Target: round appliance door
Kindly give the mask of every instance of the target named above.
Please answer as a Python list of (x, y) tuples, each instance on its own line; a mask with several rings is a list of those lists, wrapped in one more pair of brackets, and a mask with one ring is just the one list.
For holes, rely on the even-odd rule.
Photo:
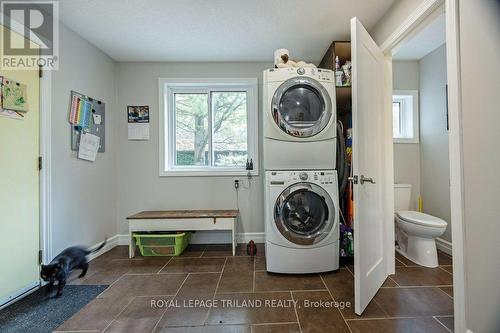
[(319, 82), (311, 78), (303, 77), (297, 77), (288, 80), (281, 84), (276, 91), (273, 97), (272, 104), (272, 115), (275, 122), (279, 128), (289, 135), (296, 137), (302, 138), (314, 136), (323, 130), (327, 125), (332, 115), (332, 105), (331, 100), (327, 91)]
[(318, 185), (304, 182), (292, 185), (285, 189), (279, 196), (276, 201), (274, 212), (274, 216), (275, 224), (280, 233), (288, 240), (296, 244), (303, 245), (312, 245), (319, 242), (328, 236), (334, 226), (337, 211), (332, 200), (326, 191)]

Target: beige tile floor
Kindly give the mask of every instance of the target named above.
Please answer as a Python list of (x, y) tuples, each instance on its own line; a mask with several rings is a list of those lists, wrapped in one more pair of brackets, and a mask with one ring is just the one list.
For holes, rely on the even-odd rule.
[(439, 252), (440, 267), (432, 269), (419, 266), (396, 254), (396, 274), (389, 277), (361, 317), (354, 314), (353, 303), (354, 291), (352, 265), (343, 266), (338, 272), (295, 276), (266, 273), (264, 248), (259, 244), (257, 257), (247, 257), (242, 247), (238, 247), (237, 256), (232, 257), (230, 245), (191, 245), (180, 257), (142, 258), (127, 259), (128, 251), (126, 247), (119, 246), (91, 262), (91, 267), (85, 279), (77, 279), (78, 271), (73, 274), (70, 284), (110, 284), (109, 288), (58, 328), (57, 332), (80, 331), (101, 332), (277, 332), (453, 332), (453, 300), (451, 258)]

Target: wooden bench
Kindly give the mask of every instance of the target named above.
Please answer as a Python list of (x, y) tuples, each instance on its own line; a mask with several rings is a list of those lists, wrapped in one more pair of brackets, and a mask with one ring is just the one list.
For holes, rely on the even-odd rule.
[(165, 211), (144, 211), (127, 217), (129, 224), (129, 235), (130, 239), (129, 250), (129, 258), (135, 257), (135, 241), (132, 235), (134, 232), (147, 231), (145, 232), (156, 231), (197, 231), (220, 230), (230, 230), (232, 234), (232, 251), (234, 257), (236, 246), (236, 223), (239, 210), (169, 210)]

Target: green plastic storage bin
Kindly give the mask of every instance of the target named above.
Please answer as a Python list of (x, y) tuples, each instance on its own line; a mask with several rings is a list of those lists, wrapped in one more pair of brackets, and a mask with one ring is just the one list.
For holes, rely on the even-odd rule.
[(190, 232), (176, 233), (151, 233), (142, 232), (133, 234), (136, 244), (139, 248), (142, 256), (179, 256), (185, 249), (189, 242), (191, 234)]

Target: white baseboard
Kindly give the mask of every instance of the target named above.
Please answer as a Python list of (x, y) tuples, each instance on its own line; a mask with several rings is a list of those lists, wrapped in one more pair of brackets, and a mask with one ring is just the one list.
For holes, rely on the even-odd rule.
[[(190, 244), (224, 244), (231, 243), (231, 233), (226, 231), (199, 231), (192, 234)], [(102, 250), (95, 254), (94, 258), (95, 257), (110, 250), (112, 248), (118, 245), (129, 245), (129, 234), (119, 234), (114, 236), (108, 240), (108, 244)], [(236, 235), (237, 243), (246, 243), (252, 240), (256, 243), (265, 243), (265, 232), (255, 232), (253, 233), (239, 233)]]
[(452, 256), (452, 243), (441, 238), (436, 238), (436, 245), (437, 249), (451, 256)]
[(240, 243), (247, 243), (251, 240), (252, 240), (256, 243), (265, 243), (265, 233), (263, 232), (255, 232), (251, 233), (241, 233), (237, 234), (237, 242)]
[[(107, 243), (106, 244), (100, 251), (93, 253), (88, 256), (89, 260), (92, 260), (103, 254), (107, 252), (118, 245), (126, 245), (124, 244), (120, 244), (120, 238), (123, 236), (117, 234), (107, 239)], [(103, 242), (99, 242), (90, 248), (94, 248), (100, 245)], [(128, 246), (128, 241), (127, 244)]]
[(115, 236), (119, 237), (118, 238), (118, 242), (117, 245), (126, 246), (128, 246), (130, 241), (129, 240), (129, 235), (127, 234), (119, 234)]

